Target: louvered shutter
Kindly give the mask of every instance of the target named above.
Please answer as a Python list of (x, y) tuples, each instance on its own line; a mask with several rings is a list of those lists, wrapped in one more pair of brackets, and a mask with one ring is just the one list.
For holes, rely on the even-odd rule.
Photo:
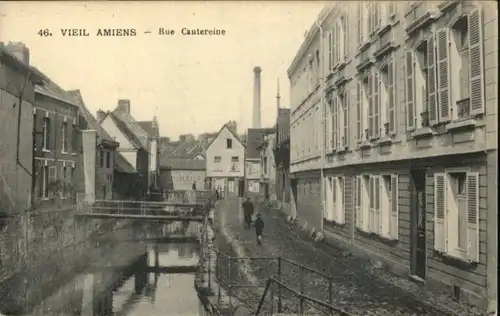
[(391, 176), (391, 193), (390, 191), (391, 196), (390, 203), (391, 201), (390, 210), (390, 219), (391, 217), (390, 226), (390, 237), (395, 240), (399, 240), (399, 200), (398, 179), (398, 175), (396, 174)]
[(373, 85), (374, 85), (376, 81), (371, 72), (368, 75), (368, 99), (368, 138), (370, 139), (374, 136), (373, 132), (374, 128), (373, 111), (374, 113), (373, 106), (374, 108), (373, 95), (373, 89), (374, 91)]
[(346, 202), (346, 191), (347, 193), (346, 186), (347, 184), (346, 177), (340, 177), (339, 179), (338, 177), (339, 198), (338, 206), (339, 212), (338, 224), (344, 224), (345, 222)]
[(362, 228), (362, 224), (363, 220), (362, 221), (361, 206), (362, 199), (361, 192), (361, 183), (362, 179), (361, 176), (356, 176), (354, 193), (355, 205), (355, 219), (356, 227), (360, 229)]
[(350, 55), (350, 42), (349, 35), (350, 37), (349, 26), (349, 14), (347, 13), (343, 15), (345, 20), (344, 24), (345, 28), (344, 26), (344, 60), (348, 60), (347, 59)]
[(441, 29), (437, 31), (437, 66), (438, 88), (438, 100), (439, 108), (438, 117), (440, 122), (447, 122), (451, 120), (451, 111), (450, 88), (449, 54), (449, 48), (448, 43), (449, 33), (448, 29)]
[(375, 209), (374, 205), (375, 201), (375, 188), (374, 177), (370, 177), (369, 180), (369, 206), (368, 227), (368, 231), (371, 232), (376, 232), (375, 221)]
[(333, 67), (333, 33), (331, 30), (328, 34), (328, 42), (329, 40), (328, 47), (328, 68), (330, 71)]
[(388, 76), (388, 87), (387, 91), (388, 103), (388, 114), (389, 132), (391, 135), (396, 133), (396, 117), (395, 102), (396, 104), (395, 97), (395, 74), (394, 59), (390, 59), (392, 60), (388, 64), (387, 68)]
[(369, 186), (369, 181), (367, 182), (362, 176), (361, 181), (361, 200), (362, 226), (362, 230), (369, 233), (370, 221), (369, 203), (370, 199), (369, 192), (367, 185)]
[(337, 102), (338, 97), (336, 95), (332, 97), (332, 114), (331, 118), (332, 126), (331, 124), (332, 132), (332, 149), (336, 149), (338, 145), (337, 132), (337, 124), (338, 106)]
[(375, 232), (380, 235), (381, 235), (382, 231), (383, 231), (382, 226), (382, 222), (381, 201), (381, 189), (380, 176), (376, 176), (374, 180), (374, 200), (375, 198), (374, 212), (375, 220), (374, 218)]
[(350, 138), (349, 131), (349, 120), (350, 98), (349, 93), (347, 90), (344, 94), (344, 101), (343, 99), (344, 104), (343, 109), (344, 109), (343, 114), (343, 147), (348, 149), (349, 145), (349, 136)]
[(414, 95), (415, 97), (414, 90), (414, 57), (412, 51), (405, 51), (405, 78), (406, 76), (405, 84), (406, 90), (405, 88), (406, 100), (406, 112), (407, 130), (411, 130), (415, 129), (415, 100)]
[(361, 2), (357, 4), (357, 11), (356, 32), (357, 46), (361, 45), (363, 41), (363, 15), (362, 17), (363, 9), (363, 2), (362, 4)]
[(44, 194), (44, 190), (43, 186), (44, 180), (44, 168), (46, 160), (36, 160), (35, 163), (36, 172), (35, 175), (36, 186), (35, 191), (36, 193), (36, 197), (41, 198), (43, 198)]
[(35, 110), (34, 130), (35, 128), (35, 148), (40, 151), (43, 147), (44, 124), (45, 112), (37, 108)]
[(375, 137), (379, 137), (380, 135), (380, 126), (381, 98), (381, 94), (382, 82), (380, 74), (376, 71), (375, 74), (375, 79), (374, 94), (373, 101), (374, 99), (373, 115), (374, 127), (373, 134), (371, 134)]
[(332, 181), (332, 218), (334, 221), (338, 221), (338, 203), (337, 184), (337, 178), (333, 176)]
[(479, 262), (479, 175), (476, 171), (467, 173), (466, 188), (467, 192), (466, 196), (467, 200), (467, 246), (467, 255), (468, 259), (474, 262)]
[(447, 242), (446, 230), (447, 210), (446, 212), (447, 205), (446, 201), (447, 197), (446, 174), (442, 173), (435, 173), (434, 176), (434, 199), (435, 203), (434, 208), (434, 248), (438, 251), (443, 253), (447, 251)]
[(356, 113), (356, 137), (357, 141), (362, 141), (363, 126), (362, 125), (362, 111), (361, 90), (361, 85), (359, 81), (357, 81), (356, 84), (356, 95), (355, 99)]
[(428, 99), (427, 101), (429, 114), (428, 112), (429, 121), (430, 125), (435, 125), (439, 122), (438, 119), (438, 112), (436, 94), (436, 60), (434, 42), (434, 38), (431, 37), (427, 42), (427, 83)]
[(66, 123), (66, 150), (68, 153), (72, 153), (73, 151), (72, 145), (73, 133), (73, 126), (72, 128), (73, 123), (74, 122), (70, 121)]
[(485, 110), (484, 101), (484, 87), (483, 72), (484, 68), (483, 51), (483, 32), (482, 27), (483, 27), (481, 11), (479, 10), (473, 10), (468, 16), (469, 38), (469, 56), (470, 78), (469, 82), (470, 86), (469, 90), (470, 94), (471, 115), (484, 114)]

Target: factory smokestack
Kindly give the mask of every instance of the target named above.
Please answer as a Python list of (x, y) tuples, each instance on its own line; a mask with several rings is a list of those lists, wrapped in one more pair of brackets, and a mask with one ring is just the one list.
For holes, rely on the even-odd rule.
[(252, 124), (252, 128), (261, 128), (261, 80), (260, 76), (261, 72), (261, 68), (257, 66), (258, 67), (254, 67), (254, 96), (253, 111)]

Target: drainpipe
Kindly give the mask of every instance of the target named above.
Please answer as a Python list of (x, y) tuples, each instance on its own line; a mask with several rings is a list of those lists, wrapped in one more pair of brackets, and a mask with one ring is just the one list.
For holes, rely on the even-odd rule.
[(323, 232), (323, 218), (325, 210), (326, 204), (325, 196), (324, 173), (325, 140), (326, 126), (325, 122), (326, 118), (324, 90), (324, 86), (325, 60), (323, 42), (324, 42), (323, 37), (323, 28), (321, 25), (321, 21), (316, 21), (315, 26), (319, 29), (320, 33), (320, 60), (319, 79), (320, 85), (319, 90), (321, 94), (320, 101), (320, 107), (321, 119), (320, 126), (322, 127), (318, 136), (318, 142), (320, 142), (321, 153), (320, 162), (320, 171), (321, 173), (320, 178), (322, 209), (320, 225), (320, 231)]

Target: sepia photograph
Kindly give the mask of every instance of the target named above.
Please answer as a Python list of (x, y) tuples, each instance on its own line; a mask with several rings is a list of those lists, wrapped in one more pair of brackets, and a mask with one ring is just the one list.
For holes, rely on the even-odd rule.
[(0, 1), (0, 316), (270, 316), (274, 315), (385, 316), (497, 316), (498, 192), (498, 6), (496, 1), (448, 0), (422, 1), (282, 1)]

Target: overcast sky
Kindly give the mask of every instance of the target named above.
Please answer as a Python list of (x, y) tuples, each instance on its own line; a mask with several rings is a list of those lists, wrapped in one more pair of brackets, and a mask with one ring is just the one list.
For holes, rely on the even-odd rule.
[[(114, 109), (119, 98), (131, 99), (132, 115), (138, 120), (150, 120), (156, 114), (160, 123), (161, 135), (176, 139), (179, 134), (211, 132), (218, 131), (227, 120), (237, 120), (239, 133), (251, 126), (253, 91), (253, 66), (262, 67), (262, 127), (272, 126), (276, 118), (276, 100), (277, 78), (280, 78), (281, 105), (288, 108), (289, 96), (289, 83), (286, 72), (302, 41), (306, 30), (310, 28), (323, 6), (321, 2), (218, 2), (214, 3), (190, 2), (17, 2), (0, 2), (0, 41), (22, 41), (29, 47), (31, 63), (65, 89), (80, 89), (87, 105), (94, 114), (100, 108), (106, 110)], [(195, 28), (217, 28), (226, 30), (226, 36), (179, 36), (182, 27)], [(98, 28), (135, 28), (139, 34), (134, 37), (99, 37), (95, 35)], [(91, 37), (62, 37), (61, 28), (86, 28)], [(175, 29), (175, 36), (156, 35), (159, 27)], [(36, 33), (45, 27), (51, 31), (52, 37), (41, 37)], [(152, 34), (143, 34), (150, 29)]]

